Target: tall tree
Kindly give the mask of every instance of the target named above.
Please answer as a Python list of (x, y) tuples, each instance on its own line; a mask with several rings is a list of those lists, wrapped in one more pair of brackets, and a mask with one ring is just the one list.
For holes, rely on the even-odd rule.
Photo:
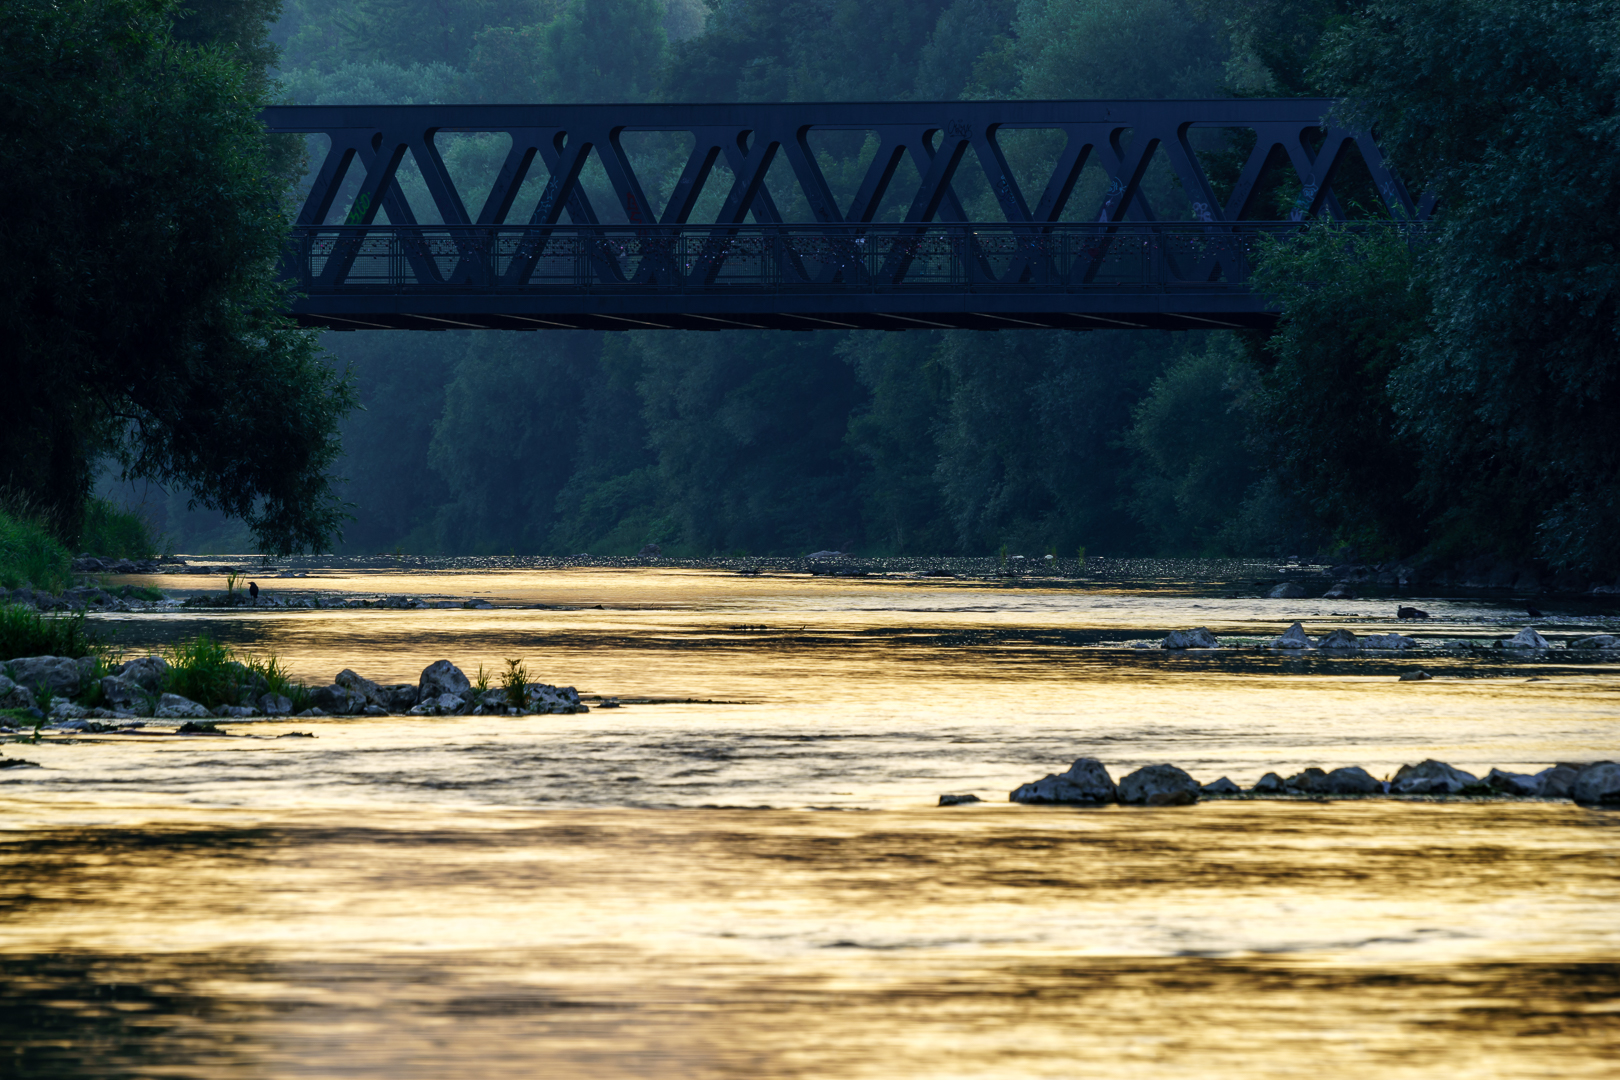
[(286, 235), (282, 182), (257, 115), (265, 100), (248, 65), (218, 48), (179, 45), (171, 35), (177, 8), (168, 0), (18, 0), (0, 8), (0, 175), (0, 320), (7, 337), (4, 379), (13, 392), (0, 396), (0, 482), (51, 508), (64, 537), (75, 539), (94, 461), (107, 452), (122, 458), (128, 474), (185, 486), (199, 504), (243, 518), (266, 550), (285, 551), (328, 544), (343, 516), (326, 471), (339, 451), (335, 425), (353, 403), (351, 387), (322, 360), (315, 337), (287, 320), (278, 264)]

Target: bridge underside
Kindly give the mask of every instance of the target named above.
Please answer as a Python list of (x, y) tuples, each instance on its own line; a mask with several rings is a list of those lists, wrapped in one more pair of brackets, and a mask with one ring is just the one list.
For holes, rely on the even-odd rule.
[(1001, 296), (989, 291), (921, 295), (900, 293), (857, 296), (797, 295), (738, 296), (730, 289), (726, 295), (615, 293), (604, 290), (541, 297), (380, 293), (305, 297), (293, 313), (301, 325), (337, 330), (386, 329), (432, 330), (477, 329), (529, 330), (570, 328), (598, 330), (865, 329), (895, 330), (951, 328), (983, 330), (1046, 329), (1210, 329), (1265, 328), (1275, 324), (1276, 312), (1233, 309), (1232, 296), (1220, 293), (1123, 291), (1119, 293), (1062, 294)]

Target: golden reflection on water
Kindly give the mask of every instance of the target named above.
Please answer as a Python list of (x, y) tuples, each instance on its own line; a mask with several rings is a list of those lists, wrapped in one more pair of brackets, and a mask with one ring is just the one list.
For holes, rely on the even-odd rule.
[[(1247, 802), (1093, 811), (1007, 806), (1006, 791), (1088, 752), (1120, 774), (1145, 761), (1177, 761), (1202, 780), (1355, 763), (1379, 774), (1431, 755), (1477, 771), (1614, 756), (1620, 704), (1609, 665), (1425, 656), (1435, 682), (1396, 683), (1412, 658), (1287, 659), (1254, 652), (1192, 657), (1101, 646), (1202, 623), (1223, 634), (1265, 636), (1294, 620), (1384, 630), (1388, 606), (1312, 621), (1312, 604), (1049, 588), (729, 578), (691, 573), (506, 574), (490, 596), (584, 608), (277, 613), (119, 618), (121, 640), (146, 647), (207, 626), (245, 648), (276, 651), (301, 675), (326, 682), (342, 666), (383, 681), (409, 679), (441, 656), (472, 670), (520, 655), (542, 679), (655, 703), (560, 717), (315, 720), (236, 726), (240, 739), (96, 736), (4, 749), (46, 767), (0, 773), (0, 1074), (46, 1078), (157, 1077), (973, 1077), (1389, 1075), (1609, 1077), (1620, 1052), (1620, 815), (1551, 802)], [(1455, 603), (1422, 632), (1432, 638), (1515, 627), (1487, 605)], [(463, 577), (411, 575), (378, 591), (473, 595)], [(932, 808), (943, 791), (977, 791), (986, 805)]]

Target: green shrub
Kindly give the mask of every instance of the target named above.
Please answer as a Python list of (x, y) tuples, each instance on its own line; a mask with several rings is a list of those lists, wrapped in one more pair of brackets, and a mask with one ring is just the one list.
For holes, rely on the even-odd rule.
[(42, 522), (12, 509), (0, 509), (0, 584), (9, 589), (25, 584), (52, 592), (59, 592), (71, 583), (71, 555)]
[(167, 681), (168, 690), (208, 707), (239, 704), (246, 667), (232, 656), (231, 649), (204, 633), (191, 641), (177, 644), (165, 658), (170, 666)]
[(521, 709), (526, 708), (526, 699), (528, 676), (526, 667), (521, 660), (506, 659), (507, 670), (502, 677), (502, 685), (508, 706)]
[(25, 605), (0, 604), (0, 660), (46, 655), (77, 657), (104, 655), (106, 648), (100, 638), (87, 624), (85, 612), (81, 611), (68, 615), (44, 615)]
[(91, 499), (86, 506), (80, 549), (93, 555), (112, 558), (145, 559), (155, 558), (159, 553), (150, 529), (146, 522), (135, 512), (121, 509), (106, 499)]

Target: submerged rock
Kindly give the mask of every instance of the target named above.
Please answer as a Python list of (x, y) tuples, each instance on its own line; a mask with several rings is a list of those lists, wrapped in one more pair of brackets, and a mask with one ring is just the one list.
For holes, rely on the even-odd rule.
[(1335, 630), (1319, 639), (1317, 643), (1318, 648), (1326, 650), (1355, 650), (1363, 647), (1355, 634), (1342, 628)]
[(1412, 671), (1406, 672), (1399, 676), (1397, 681), (1430, 681), (1434, 677), (1424, 670), (1419, 669)]
[(944, 807), (978, 803), (982, 801), (979, 797), (973, 794), (941, 794), (937, 805)]
[(1586, 637), (1568, 643), (1567, 649), (1620, 649), (1620, 638), (1614, 635), (1603, 634)]
[(163, 693), (160, 698), (154, 716), (161, 719), (209, 719), (212, 715), (208, 709), (196, 702), (179, 695), (171, 693)]
[(446, 695), (470, 695), (472, 688), (470, 682), (462, 671), (447, 660), (440, 660), (430, 665), (422, 671), (419, 681), (419, 691), (418, 702), (424, 702)]
[(1395, 650), (1404, 650), (1416, 648), (1417, 644), (1416, 640), (1396, 633), (1381, 635), (1368, 635), (1358, 640), (1358, 647), (1362, 649)]
[(1552, 647), (1545, 638), (1532, 628), (1526, 627), (1512, 638), (1499, 644), (1504, 648), (1527, 649), (1547, 649)]
[(1242, 789), (1228, 778), (1223, 776), (1215, 781), (1201, 785), (1201, 792), (1204, 797), (1230, 797), (1242, 794)]
[(1599, 806), (1620, 805), (1620, 764), (1613, 762), (1600, 762), (1588, 765), (1581, 769), (1571, 791), (1571, 796), (1578, 804)]
[(1272, 649), (1309, 649), (1313, 647), (1312, 642), (1304, 631), (1301, 622), (1295, 622), (1281, 635), (1269, 642)]
[(1115, 802), (1118, 789), (1104, 766), (1095, 758), (1083, 757), (1078, 759), (1063, 774), (1050, 774), (1042, 779), (1020, 786), (1009, 795), (1009, 801), (1030, 804), (1097, 805)]
[(1161, 641), (1160, 648), (1168, 650), (1211, 649), (1220, 648), (1217, 638), (1206, 628), (1199, 627), (1191, 630), (1172, 632)]
[(1120, 803), (1138, 805), (1185, 805), (1197, 802), (1201, 792), (1200, 785), (1182, 769), (1169, 763), (1144, 766), (1119, 781), (1118, 796)]
[(1475, 790), (1482, 790), (1483, 786), (1476, 776), (1439, 761), (1428, 759), (1416, 765), (1403, 765), (1397, 772), (1391, 783), (1391, 792), (1398, 794), (1418, 794), (1453, 795)]

